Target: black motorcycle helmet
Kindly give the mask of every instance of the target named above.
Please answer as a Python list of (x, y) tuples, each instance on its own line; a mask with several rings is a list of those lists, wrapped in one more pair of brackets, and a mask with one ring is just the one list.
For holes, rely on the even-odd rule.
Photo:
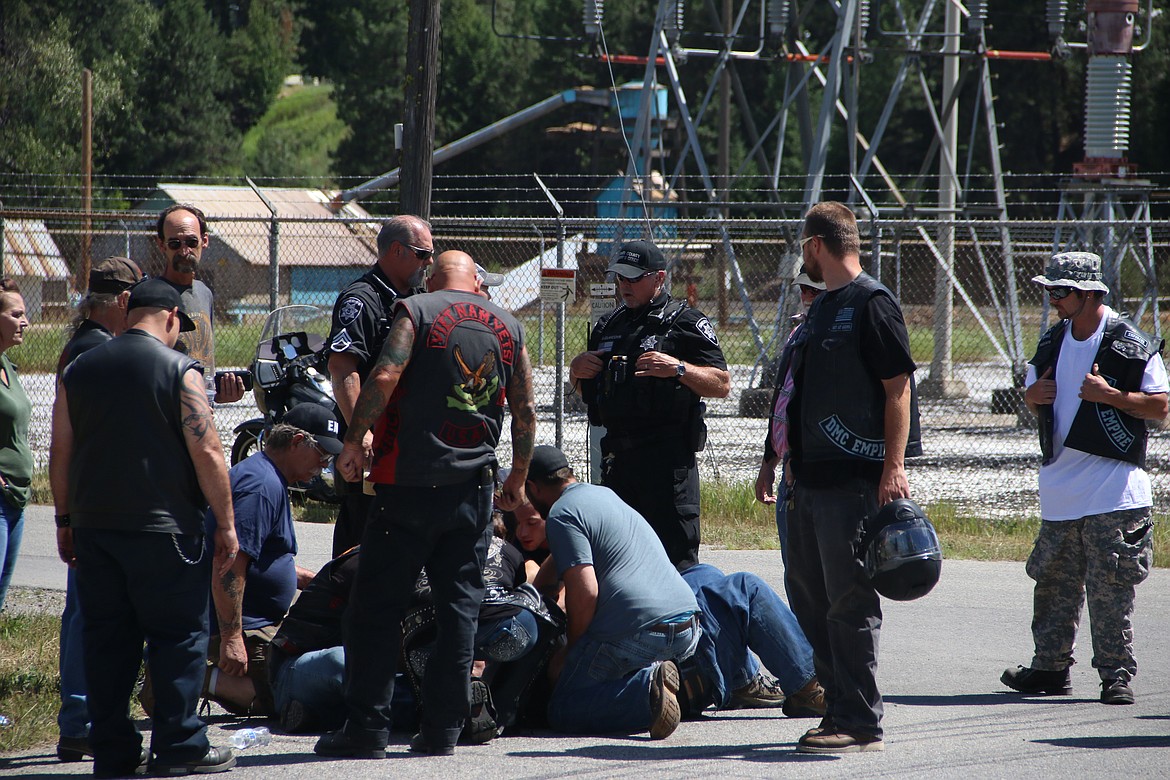
[(931, 591), (940, 578), (942, 557), (941, 547), (936, 531), (919, 505), (912, 500), (903, 498), (888, 503), (868, 522), (868, 541), (864, 554), (864, 565), (871, 584), (882, 596), (897, 601), (909, 601), (922, 597)]

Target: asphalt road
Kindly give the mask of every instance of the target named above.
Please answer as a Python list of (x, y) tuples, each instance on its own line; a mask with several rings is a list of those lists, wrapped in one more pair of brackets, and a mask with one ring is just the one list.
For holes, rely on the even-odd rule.
[[(947, 561), (940, 584), (928, 597), (912, 603), (887, 603), (878, 675), (886, 703), (885, 752), (842, 756), (806, 756), (792, 752), (796, 739), (815, 723), (761, 710), (718, 713), (683, 725), (667, 740), (652, 743), (646, 736), (568, 737), (544, 733), (503, 737), (485, 745), (459, 748), (453, 757), (415, 757), (405, 751), (408, 734), (395, 734), (385, 761), (327, 761), (311, 754), (315, 737), (276, 734), (271, 746), (242, 752), (232, 776), (300, 780), (330, 776), (362, 780), (409, 773), (413, 780), (460, 777), (482, 780), (558, 777), (753, 778), (762, 776), (1003, 778), (1162, 777), (1170, 776), (1170, 570), (1157, 570), (1139, 591), (1134, 640), (1142, 670), (1134, 682), (1137, 704), (1118, 707), (1098, 703), (1099, 681), (1091, 665), (1087, 625), (1073, 676), (1073, 696), (1026, 698), (1009, 692), (997, 681), (1004, 668), (1030, 661), (1031, 585), (1020, 564)], [(63, 588), (64, 570), (55, 557), (50, 509), (34, 506), (30, 511), (14, 585)], [(53, 777), (89, 774), (91, 764), (58, 764), (51, 747), (0, 758), (0, 776)], [(752, 570), (780, 589), (782, 569), (778, 552), (703, 550), (702, 559), (728, 570)], [(317, 567), (326, 560), (331, 526), (297, 525), (303, 565)], [(246, 721), (223, 715), (211, 718), (211, 741), (220, 744)]]

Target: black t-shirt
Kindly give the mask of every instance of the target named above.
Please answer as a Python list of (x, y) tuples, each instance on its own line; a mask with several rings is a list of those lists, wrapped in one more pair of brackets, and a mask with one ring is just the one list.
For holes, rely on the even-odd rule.
[(379, 267), (375, 265), (370, 271), (348, 285), (337, 298), (333, 311), (328, 347), (331, 352), (352, 355), (357, 359), (360, 381), (364, 383), (379, 355), (389, 330), (392, 305), (400, 295), (392, 286)]
[[(861, 333), (861, 354), (866, 370), (882, 381), (904, 374), (913, 374), (916, 366), (911, 355), (908, 334), (901, 309), (895, 299), (879, 293), (871, 297), (863, 314)], [(793, 454), (791, 465), (797, 478), (812, 487), (830, 487), (858, 477), (877, 483), (881, 477), (884, 463), (854, 459), (829, 460), (805, 464), (800, 461), (800, 425), (789, 425), (789, 438)], [(800, 381), (789, 406), (789, 420), (799, 420), (801, 412)], [(817, 310), (821, 315), (831, 317), (836, 310), (828, 297)], [(821, 295), (832, 296), (838, 291), (828, 291)]]

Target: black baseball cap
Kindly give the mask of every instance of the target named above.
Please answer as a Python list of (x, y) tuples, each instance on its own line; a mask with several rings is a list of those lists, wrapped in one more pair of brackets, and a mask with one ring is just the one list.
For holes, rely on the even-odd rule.
[(176, 289), (164, 280), (156, 278), (148, 278), (137, 283), (131, 289), (131, 295), (127, 307), (128, 311), (142, 307), (152, 307), (170, 310), (177, 308), (181, 332), (187, 332), (196, 330), (195, 322), (183, 311), (180, 293)]
[(653, 243), (647, 240), (635, 240), (624, 243), (607, 268), (607, 272), (627, 277), (635, 277), (653, 271), (664, 270), (667, 266), (666, 258), (660, 249)]
[(312, 435), (322, 449), (332, 455), (339, 455), (343, 448), (343, 444), (339, 437), (340, 427), (336, 418), (330, 411), (319, 405), (312, 403), (300, 403), (288, 411), (280, 421)]
[(556, 447), (551, 445), (538, 445), (534, 448), (529, 468), (527, 478), (537, 480), (542, 479), (561, 469), (568, 467), (568, 460), (564, 453)]

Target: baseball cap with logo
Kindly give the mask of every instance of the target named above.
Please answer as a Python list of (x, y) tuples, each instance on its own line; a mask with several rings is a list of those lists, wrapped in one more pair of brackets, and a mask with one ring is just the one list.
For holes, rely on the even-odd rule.
[(328, 409), (313, 403), (301, 403), (291, 408), (281, 419), (281, 422), (292, 426), (312, 435), (322, 449), (332, 455), (337, 455), (343, 450), (343, 444), (339, 437), (340, 427), (336, 418)]
[(1101, 258), (1092, 252), (1074, 251), (1056, 254), (1049, 261), (1043, 274), (1033, 277), (1032, 282), (1048, 287), (1071, 287), (1084, 291), (1093, 291), (1110, 292), (1102, 280)]
[(131, 293), (127, 307), (127, 312), (142, 307), (155, 307), (169, 310), (179, 308), (178, 314), (181, 332), (188, 332), (196, 329), (195, 323), (191, 319), (183, 310), (179, 291), (162, 279), (152, 278), (147, 278), (134, 285), (131, 289)]
[(127, 258), (115, 256), (111, 256), (93, 266), (89, 273), (88, 282), (89, 292), (94, 293), (116, 295), (130, 288), (140, 280), (143, 275), (137, 264)]
[(637, 277), (649, 272), (666, 269), (667, 265), (665, 256), (657, 246), (648, 240), (635, 240), (624, 243), (607, 268), (607, 272), (630, 278)]
[(504, 278), (502, 274), (489, 272), (481, 265), (477, 263), (476, 266), (477, 275), (482, 287), (497, 287), (503, 284)]

